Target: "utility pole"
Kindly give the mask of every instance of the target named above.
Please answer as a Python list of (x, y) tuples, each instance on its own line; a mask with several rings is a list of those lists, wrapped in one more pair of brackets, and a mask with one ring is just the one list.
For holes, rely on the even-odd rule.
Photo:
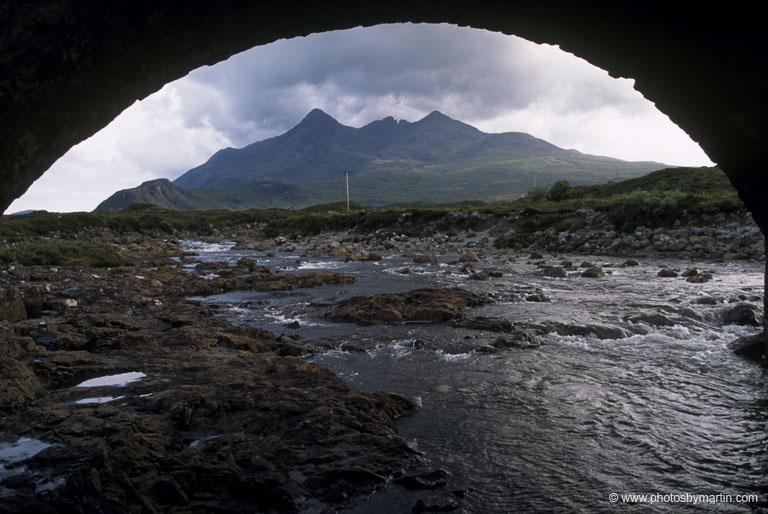
[(349, 212), (350, 210), (350, 205), (349, 184), (349, 172), (345, 170), (346, 186), (347, 210)]
[(348, 213), (350, 210), (350, 203), (349, 182), (349, 176), (350, 172), (351, 171), (347, 170), (341, 173), (345, 174), (346, 184), (346, 190), (347, 208)]

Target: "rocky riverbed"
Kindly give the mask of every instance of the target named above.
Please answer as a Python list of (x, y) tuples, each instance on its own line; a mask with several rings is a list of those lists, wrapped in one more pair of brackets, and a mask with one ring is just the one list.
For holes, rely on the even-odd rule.
[[(62, 512), (161, 512), (328, 511), (389, 484), (428, 484), (443, 471), (412, 471), (423, 457), (398, 434), (395, 420), (414, 411), (419, 403), (408, 395), (357, 390), (320, 364), (305, 359), (318, 347), (303, 339), (300, 323), (279, 334), (248, 323), (234, 324), (215, 314), (217, 307), (193, 299), (239, 291), (292, 294), (308, 288), (348, 287), (357, 280), (353, 274), (302, 269), (303, 259), (323, 256), (371, 266), (380, 261), (382, 252), (406, 256), (398, 275), (420, 274), (420, 267), (447, 265), (446, 272), (480, 282), (496, 280), (518, 263), (533, 266), (542, 277), (597, 279), (638, 263), (628, 258), (620, 263), (574, 262), (565, 252), (737, 259), (764, 259), (761, 240), (750, 226), (727, 220), (717, 227), (648, 230), (641, 227), (622, 235), (601, 228), (535, 232), (533, 242), (513, 239), (524, 220), (457, 212), (456, 229), (407, 236), (408, 215), (401, 216), (402, 231), (341, 232), (311, 236), (265, 238), (255, 226), (199, 238), (214, 242), (229, 239), (228, 247), (298, 255), (292, 273), (252, 258), (214, 262), (180, 250), (178, 241), (101, 233), (87, 237), (118, 245), (137, 265), (110, 269), (8, 266), (0, 271), (0, 512), (51, 509)], [(363, 325), (434, 323), (493, 336), (472, 350), (486, 353), (538, 346), (544, 333), (616, 339), (638, 333), (621, 328), (554, 321), (518, 324), (499, 317), (465, 315), (469, 309), (491, 302), (549, 302), (546, 291), (535, 288), (508, 289), (503, 297), (438, 287), (397, 293), (366, 294), (323, 305), (328, 320)], [(728, 306), (729, 323), (760, 325), (762, 297), (757, 292), (732, 298), (714, 298), (710, 301)], [(713, 273), (693, 266), (660, 268), (656, 279), (706, 283)], [(637, 327), (675, 325), (672, 315), (644, 316), (626, 322)], [(414, 511), (441, 507), (419, 501)], [(493, 243), (507, 240), (507, 249)]]
[(290, 339), (248, 326), (235, 327), (188, 297), (245, 288), (270, 291), (349, 282), (353, 277), (321, 272), (281, 277), (246, 261), (229, 270), (230, 278), (202, 279), (211, 270), (185, 274), (182, 263), (158, 256), (134, 267), (110, 269), (10, 267), (0, 272), (4, 295), (0, 303), (0, 420), (0, 511), (113, 512), (197, 512), (292, 511), (309, 502), (333, 504), (381, 486), (402, 472), (418, 456), (396, 433), (394, 420), (416, 408), (412, 398), (388, 393), (362, 393), (335, 376), (323, 366), (306, 362)]

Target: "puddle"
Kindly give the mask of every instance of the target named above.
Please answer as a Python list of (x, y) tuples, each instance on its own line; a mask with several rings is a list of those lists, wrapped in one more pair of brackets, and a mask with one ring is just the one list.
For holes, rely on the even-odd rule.
[(146, 374), (142, 372), (128, 372), (119, 374), (104, 376), (84, 381), (76, 386), (74, 387), (99, 387), (106, 386), (121, 387), (146, 377)]
[(94, 397), (81, 399), (74, 402), (76, 404), (99, 404), (106, 403), (123, 398), (125, 396), (118, 396), (114, 397), (108, 396), (103, 397)]
[(23, 461), (39, 453), (52, 445), (36, 439), (23, 437), (18, 440), (14, 443), (0, 443), (0, 472), (4, 470), (4, 465)]

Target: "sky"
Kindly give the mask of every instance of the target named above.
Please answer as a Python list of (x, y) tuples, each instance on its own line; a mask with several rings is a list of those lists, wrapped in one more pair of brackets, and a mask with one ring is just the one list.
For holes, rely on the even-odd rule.
[(489, 133), (515, 131), (526, 132), (561, 147), (633, 161), (648, 160), (673, 165), (696, 166), (713, 165), (696, 143), (636, 90), (632, 79), (613, 79), (606, 72), (554, 46), (534, 44), (523, 39), (482, 30), (445, 25), (396, 24), (309, 35), (253, 48), (216, 65), (199, 68), (126, 109), (112, 123), (65, 154), (5, 212), (11, 213), (29, 209), (43, 209), (55, 212), (90, 211), (117, 190), (135, 187), (145, 181), (160, 178), (173, 179), (204, 162), (220, 148), (239, 147), (284, 133), (301, 121), (312, 108), (320, 108), (347, 126), (358, 127), (387, 116), (415, 122), (435, 110)]

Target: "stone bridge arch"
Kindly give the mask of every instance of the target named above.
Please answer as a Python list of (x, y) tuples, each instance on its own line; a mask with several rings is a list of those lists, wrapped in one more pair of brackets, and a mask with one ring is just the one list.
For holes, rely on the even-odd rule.
[(608, 1), (582, 2), (543, 0), (537, 2), (444, 0), (371, 2), (358, 0), (311, 1), (223, 0), (136, 0), (132, 2), (107, 2), (96, 0), (8, 0), (0, 9), (0, 213), (70, 147), (101, 129), (129, 105), (200, 66), (212, 64), (254, 46), (309, 33), (395, 22), (445, 22), (517, 35), (538, 43), (556, 44), (619, 77), (635, 78), (637, 89), (697, 141), (711, 158), (725, 171), (764, 233), (768, 233), (768, 203), (765, 195), (768, 174), (763, 172), (763, 157), (768, 141), (768, 102), (765, 96), (766, 70), (763, 62), (767, 45), (760, 16), (736, 2), (688, 6), (658, 1), (631, 3)]

